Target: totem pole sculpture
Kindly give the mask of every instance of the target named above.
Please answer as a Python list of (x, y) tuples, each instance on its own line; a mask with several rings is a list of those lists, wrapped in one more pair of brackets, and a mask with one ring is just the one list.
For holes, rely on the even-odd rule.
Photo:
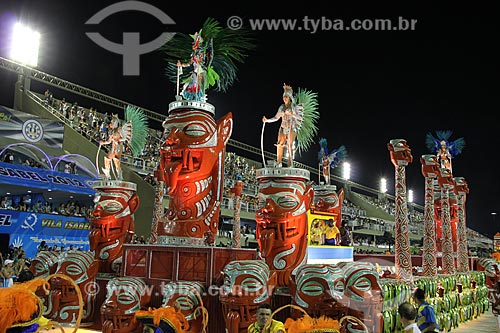
[(455, 265), (452, 236), (450, 212), (450, 206), (449, 199), (450, 191), (454, 191), (455, 185), (454, 180), (450, 170), (445, 168), (440, 168), (440, 174), (438, 178), (438, 183), (441, 189), (441, 211), (442, 233), (442, 250), (443, 254), (442, 259), (443, 273), (448, 274), (455, 274)]
[[(219, 23), (209, 17), (200, 31), (191, 36), (179, 32), (162, 48), (167, 60), (167, 74), (172, 81), (185, 83), (182, 92), (177, 92), (176, 101), (169, 104), (168, 117), (163, 124), (164, 132), (161, 140), (160, 157), (160, 164), (155, 173), (161, 187), (163, 183), (170, 198), (167, 214), (161, 218), (156, 217), (153, 226), (158, 229), (152, 231), (158, 243), (184, 245), (213, 245), (217, 232), (223, 188), (225, 146), (231, 135), (233, 124), (232, 113), (228, 113), (218, 122), (214, 121), (215, 107), (207, 102), (206, 90), (215, 85), (216, 90), (225, 91), (236, 79), (236, 63), (242, 62), (247, 51), (253, 48), (250, 36), (246, 30), (233, 30), (221, 27)], [(157, 199), (155, 211), (163, 209), (161, 200)], [(183, 74), (183, 68), (189, 68), (189, 73)], [(157, 197), (162, 192), (158, 190)]]
[(130, 276), (125, 277), (118, 277), (111, 280), (106, 284), (107, 292), (106, 298), (101, 306), (100, 310), (102, 321), (102, 333), (126, 333), (140, 330), (140, 323), (135, 318), (135, 313), (143, 308), (148, 306), (150, 301), (151, 295), (147, 290), (148, 286), (142, 278)]
[(333, 185), (316, 185), (313, 187), (314, 191), (314, 198), (313, 203), (311, 207), (311, 212), (318, 212), (331, 214), (336, 217), (334, 217), (335, 223), (338, 228), (342, 227), (341, 226), (342, 218), (342, 206), (344, 199), (344, 189), (342, 188), (337, 192), (335, 192), (337, 186)]
[(222, 304), (227, 333), (246, 333), (249, 325), (256, 321), (256, 313), (258, 305), (265, 302), (269, 303), (276, 284), (276, 274), (271, 272), (268, 265), (263, 260), (240, 260), (233, 261), (226, 265), (223, 271), (224, 282), (221, 288), (221, 292), (219, 299)]
[(425, 193), (424, 216), (424, 232), (423, 255), (423, 262), (422, 267), (424, 276), (435, 278), (437, 277), (437, 260), (436, 237), (436, 224), (434, 218), (434, 182), (437, 178), (439, 174), (439, 164), (435, 155), (422, 155), (420, 160), (422, 165), (422, 173), (425, 178)]
[(271, 271), (277, 273), (279, 286), (288, 286), (290, 282), (290, 277), (296, 268), (306, 262), (307, 238), (307, 213), (309, 209), (314, 195), (312, 187), (308, 184), (309, 178), (309, 171), (295, 168), (268, 168), (257, 170), (257, 179), (259, 183), (259, 208), (255, 215), (257, 224), (256, 235), (262, 254)]
[(241, 248), (241, 235), (240, 222), (241, 200), (241, 196), (244, 185), (243, 181), (237, 181), (231, 189), (231, 193), (235, 195), (234, 216), (233, 231), (232, 235), (233, 239), (232, 243), (234, 248)]
[[(297, 94), (294, 94), (292, 88), (285, 84), (283, 88), (283, 103), (274, 117), (269, 119), (263, 116), (263, 130), (267, 122), (273, 122), (281, 119), (281, 125), (278, 133), (277, 152), (277, 160), (274, 167), (259, 169), (256, 174), (259, 185), (259, 208), (256, 213), (256, 235), (262, 254), (270, 268), (271, 272), (276, 272), (278, 277), (278, 285), (284, 287), (289, 285), (292, 272), (300, 265), (305, 263), (307, 246), (307, 212), (310, 208), (314, 194), (312, 188), (309, 183), (310, 177), (309, 171), (292, 167), (295, 150), (299, 153), (309, 147), (317, 130), (317, 122), (319, 117), (317, 97), (317, 93), (299, 88)], [(282, 160), (285, 146), (287, 147), (288, 161), (289, 168), (282, 168)], [(261, 144), (264, 135), (262, 131)]]
[(139, 198), (137, 194), (136, 184), (124, 181), (98, 181), (93, 183), (93, 187), (97, 192), (95, 199), (96, 203), (91, 220), (91, 230), (89, 236), (90, 248), (95, 254), (95, 259), (99, 261), (99, 272), (104, 273), (118, 273), (123, 255), (123, 245), (130, 242), (134, 234), (134, 212), (138, 209), (139, 203)]
[(337, 149), (333, 149), (330, 153), (328, 150), (328, 144), (326, 138), (321, 138), (319, 142), (320, 146), (320, 150), (318, 154), (319, 167), (323, 176), (326, 185), (330, 185), (330, 174), (331, 170), (338, 166), (345, 159), (347, 155), (347, 151), (344, 145), (341, 146)]
[(405, 168), (413, 159), (410, 148), (407, 144), (406, 140), (402, 139), (392, 139), (387, 145), (390, 152), (391, 161), (395, 167), (395, 245), (395, 262), (396, 278), (411, 284), (413, 284), (413, 280), (410, 247), (408, 231), (408, 213), (407, 208), (406, 185)]
[(469, 266), (467, 242), (466, 225), (466, 209), (465, 211), (466, 196), (469, 192), (468, 184), (463, 177), (455, 177), (455, 181), (457, 193), (458, 193), (457, 198), (458, 223), (457, 227), (458, 231), (458, 244), (457, 246), (458, 250), (457, 271), (462, 273), (470, 271)]

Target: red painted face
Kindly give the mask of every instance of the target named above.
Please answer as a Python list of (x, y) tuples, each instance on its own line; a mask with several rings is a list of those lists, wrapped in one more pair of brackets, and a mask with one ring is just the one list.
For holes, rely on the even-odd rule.
[(163, 123), (164, 132), (161, 150), (160, 164), (156, 173), (159, 180), (165, 182), (166, 192), (170, 195), (169, 208), (167, 212), (165, 222), (158, 230), (159, 242), (165, 243), (202, 244), (207, 234), (217, 234), (218, 220), (223, 187), (224, 148), (230, 136), (232, 129), (232, 113), (228, 114), (216, 123), (210, 113), (202, 111), (189, 109), (181, 109), (170, 112), (168, 119)]
[(394, 166), (405, 166), (409, 163), (411, 163), (413, 159), (410, 148), (407, 144), (406, 140), (402, 139), (392, 139), (387, 145), (390, 152), (391, 161)]
[(90, 250), (95, 252), (96, 259), (102, 261), (101, 266), (101, 271), (112, 272), (113, 261), (121, 257), (122, 244), (129, 242), (134, 230), (134, 226), (133, 213), (137, 210), (139, 203), (139, 199), (134, 190), (124, 182), (119, 187), (119, 183), (112, 182), (114, 186), (103, 186), (95, 187), (98, 191), (94, 201), (96, 202), (91, 221), (91, 230), (89, 236)]
[(422, 173), (424, 177), (435, 178), (440, 174), (440, 168), (439, 163), (436, 156), (434, 155), (422, 155), (421, 159), (420, 159), (422, 167)]
[(257, 238), (266, 262), (272, 271), (277, 271), (278, 285), (288, 285), (290, 276), (293, 270), (302, 263), (305, 257), (307, 242), (307, 211), (309, 210), (313, 195), (313, 190), (306, 182), (306, 178), (276, 175), (258, 176), (259, 184), (259, 208), (256, 213), (257, 231)]

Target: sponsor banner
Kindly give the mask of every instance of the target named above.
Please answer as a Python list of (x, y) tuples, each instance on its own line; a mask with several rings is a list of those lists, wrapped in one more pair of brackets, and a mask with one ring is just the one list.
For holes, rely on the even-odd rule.
[(25, 142), (45, 145), (56, 148), (62, 148), (64, 132), (64, 124), (53, 120), (41, 118), (37, 116), (2, 106), (0, 106), (0, 131), (3, 137)]
[(0, 210), (0, 234), (10, 234), (10, 244), (17, 246), (22, 246), (26, 253), (27, 257), (32, 258), (36, 255), (37, 248), (41, 241), (45, 241), (47, 245), (51, 245), (64, 246), (67, 250), (72, 244), (75, 249), (81, 248), (84, 250), (89, 250), (89, 241), (90, 223), (83, 217), (68, 216), (53, 214), (43, 214), (31, 212), (23, 212), (8, 210)]
[(56, 190), (65, 192), (87, 194), (94, 195), (95, 191), (91, 186), (91, 182), (95, 180), (89, 177), (43, 169), (35, 168), (22, 165), (0, 162), (0, 183), (8, 184), (12, 184), (20, 186), (48, 190)]

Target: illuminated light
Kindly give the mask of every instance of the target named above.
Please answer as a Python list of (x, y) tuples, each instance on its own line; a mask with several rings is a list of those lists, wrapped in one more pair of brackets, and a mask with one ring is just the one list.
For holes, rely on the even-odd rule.
[(51, 200), (54, 198), (50, 197), (47, 199)]
[(31, 190), (27, 190), (27, 193), (31, 193), (32, 191)]
[(349, 163), (348, 162), (344, 162), (343, 165), (343, 178), (347, 180), (351, 179), (350, 178), (351, 168)]
[(387, 191), (387, 180), (385, 178), (381, 178), (380, 181), (380, 192), (382, 193), (386, 193)]
[(19, 23), (16, 23), (14, 26), (11, 49), (11, 58), (16, 61), (29, 66), (36, 67), (38, 62), (38, 56), (40, 41), (40, 34), (36, 31)]
[(413, 202), (413, 190), (408, 190), (408, 202), (411, 202), (409, 203)]
[(10, 195), (11, 193), (10, 192), (6, 192), (6, 195)]
[(49, 189), (48, 188), (48, 192), (51, 192), (53, 190)]

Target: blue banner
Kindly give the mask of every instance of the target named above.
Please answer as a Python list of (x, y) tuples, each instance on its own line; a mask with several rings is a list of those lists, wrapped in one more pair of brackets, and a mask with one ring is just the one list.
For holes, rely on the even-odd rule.
[(72, 244), (75, 249), (89, 250), (89, 239), (90, 223), (83, 217), (68, 216), (53, 214), (43, 214), (31, 212), (22, 212), (10, 210), (0, 210), (0, 234), (10, 234), (10, 244), (17, 246), (22, 246), (25, 251), (28, 258), (34, 258), (37, 252), (38, 245), (44, 240), (48, 246), (56, 245), (59, 247), (64, 246), (67, 250)]
[(49, 170), (30, 167), (22, 165), (0, 162), (0, 183), (10, 184), (47, 190), (55, 190), (72, 193), (77, 193), (95, 195), (95, 190), (91, 187), (90, 183), (96, 180), (89, 177)]
[(44, 119), (34, 115), (8, 108), (4, 106), (0, 106), (0, 131), (3, 137), (11, 138), (19, 142), (22, 141), (32, 143), (38, 143), (57, 148), (62, 148), (64, 132), (64, 124), (59, 122), (48, 119)]

